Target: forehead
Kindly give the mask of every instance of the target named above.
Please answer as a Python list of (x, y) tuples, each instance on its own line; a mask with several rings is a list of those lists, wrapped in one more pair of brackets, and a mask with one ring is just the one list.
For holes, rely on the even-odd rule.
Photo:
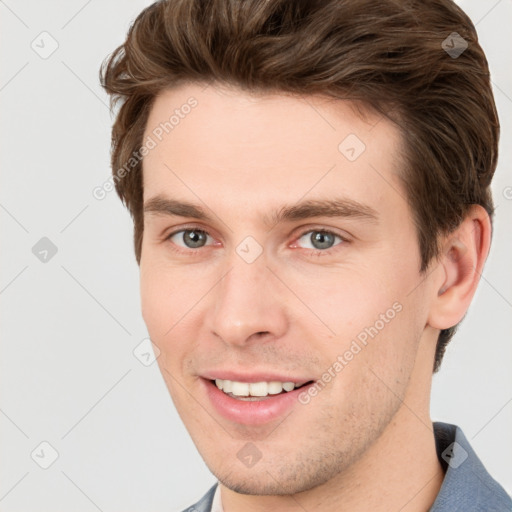
[(360, 201), (377, 203), (386, 195), (396, 195), (400, 184), (398, 178), (400, 167), (400, 135), (396, 126), (387, 119), (371, 111), (360, 112), (352, 103), (319, 96), (294, 96), (283, 94), (254, 95), (237, 89), (210, 85), (188, 84), (161, 93), (154, 102), (145, 130), (144, 141), (153, 140), (154, 146), (144, 158), (143, 166), (145, 198), (168, 192), (179, 199), (197, 199), (201, 197), (220, 202), (225, 199), (243, 209), (253, 205), (298, 201), (306, 196), (310, 199), (322, 198), (331, 193)]

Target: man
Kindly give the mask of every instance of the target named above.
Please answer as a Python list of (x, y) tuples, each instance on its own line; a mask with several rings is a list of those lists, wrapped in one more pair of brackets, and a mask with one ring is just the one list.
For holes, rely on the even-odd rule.
[(451, 1), (341, 0), (305, 2), (246, 0), (178, 0), (157, 2), (140, 13), (124, 42), (102, 68), (102, 83), (113, 99), (122, 100), (113, 129), (112, 180), (134, 219), (136, 256), (140, 266), (143, 316), (153, 342), (160, 352), (159, 365), (179, 414), (209, 468), (219, 481), (190, 511), (397, 511), (512, 510), (512, 501), (484, 469), (458, 426), (430, 422), (429, 404), (432, 373), (438, 369), (447, 344), (473, 298), (490, 246), (493, 205), (489, 187), (496, 165), (499, 127), (485, 58), (469, 18)]

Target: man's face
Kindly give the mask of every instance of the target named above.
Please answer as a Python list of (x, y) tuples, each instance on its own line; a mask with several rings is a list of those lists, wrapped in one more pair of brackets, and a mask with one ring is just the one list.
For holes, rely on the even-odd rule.
[[(209, 468), (225, 485), (240, 492), (255, 494), (290, 494), (318, 486), (359, 462), (402, 411), (404, 398), (423, 389), (415, 374), (429, 375), (433, 360), (417, 362), (428, 314), (429, 281), (419, 274), (420, 258), (415, 229), (399, 178), (400, 133), (388, 120), (368, 113), (364, 119), (346, 102), (331, 103), (318, 97), (299, 98), (282, 95), (255, 97), (239, 91), (188, 84), (159, 95), (152, 109), (144, 138), (151, 137), (157, 144), (144, 159), (144, 199), (146, 207), (141, 262), (142, 312), (152, 340), (162, 352), (157, 360), (178, 412)], [(305, 386), (289, 392), (281, 389), (284, 382)], [(179, 110), (166, 134), (160, 126)], [(183, 107), (191, 96), (198, 102), (192, 109)], [(218, 390), (215, 379), (232, 393)]]

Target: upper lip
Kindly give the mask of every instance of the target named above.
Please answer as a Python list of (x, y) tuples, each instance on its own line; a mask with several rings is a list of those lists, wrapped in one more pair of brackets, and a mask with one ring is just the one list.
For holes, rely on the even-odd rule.
[(247, 383), (268, 382), (274, 381), (283, 382), (292, 382), (296, 384), (303, 384), (314, 379), (307, 377), (286, 375), (270, 372), (253, 372), (249, 373), (229, 370), (213, 370), (202, 373), (200, 376), (209, 380), (215, 380), (217, 379), (234, 381)]

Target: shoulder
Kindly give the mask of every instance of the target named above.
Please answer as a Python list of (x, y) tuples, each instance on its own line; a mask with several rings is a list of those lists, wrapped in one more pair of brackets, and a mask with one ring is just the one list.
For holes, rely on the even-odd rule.
[(512, 512), (512, 500), (498, 482), (491, 477), (474, 451), (460, 428), (455, 425), (443, 423), (434, 423), (434, 430), (438, 457), (445, 470), (445, 476), (442, 486), (430, 512), (447, 512), (466, 511), (470, 510), (476, 512)]
[(212, 507), (213, 500), (217, 486), (216, 484), (211, 487), (207, 493), (195, 504), (185, 509), (183, 512), (210, 512)]

